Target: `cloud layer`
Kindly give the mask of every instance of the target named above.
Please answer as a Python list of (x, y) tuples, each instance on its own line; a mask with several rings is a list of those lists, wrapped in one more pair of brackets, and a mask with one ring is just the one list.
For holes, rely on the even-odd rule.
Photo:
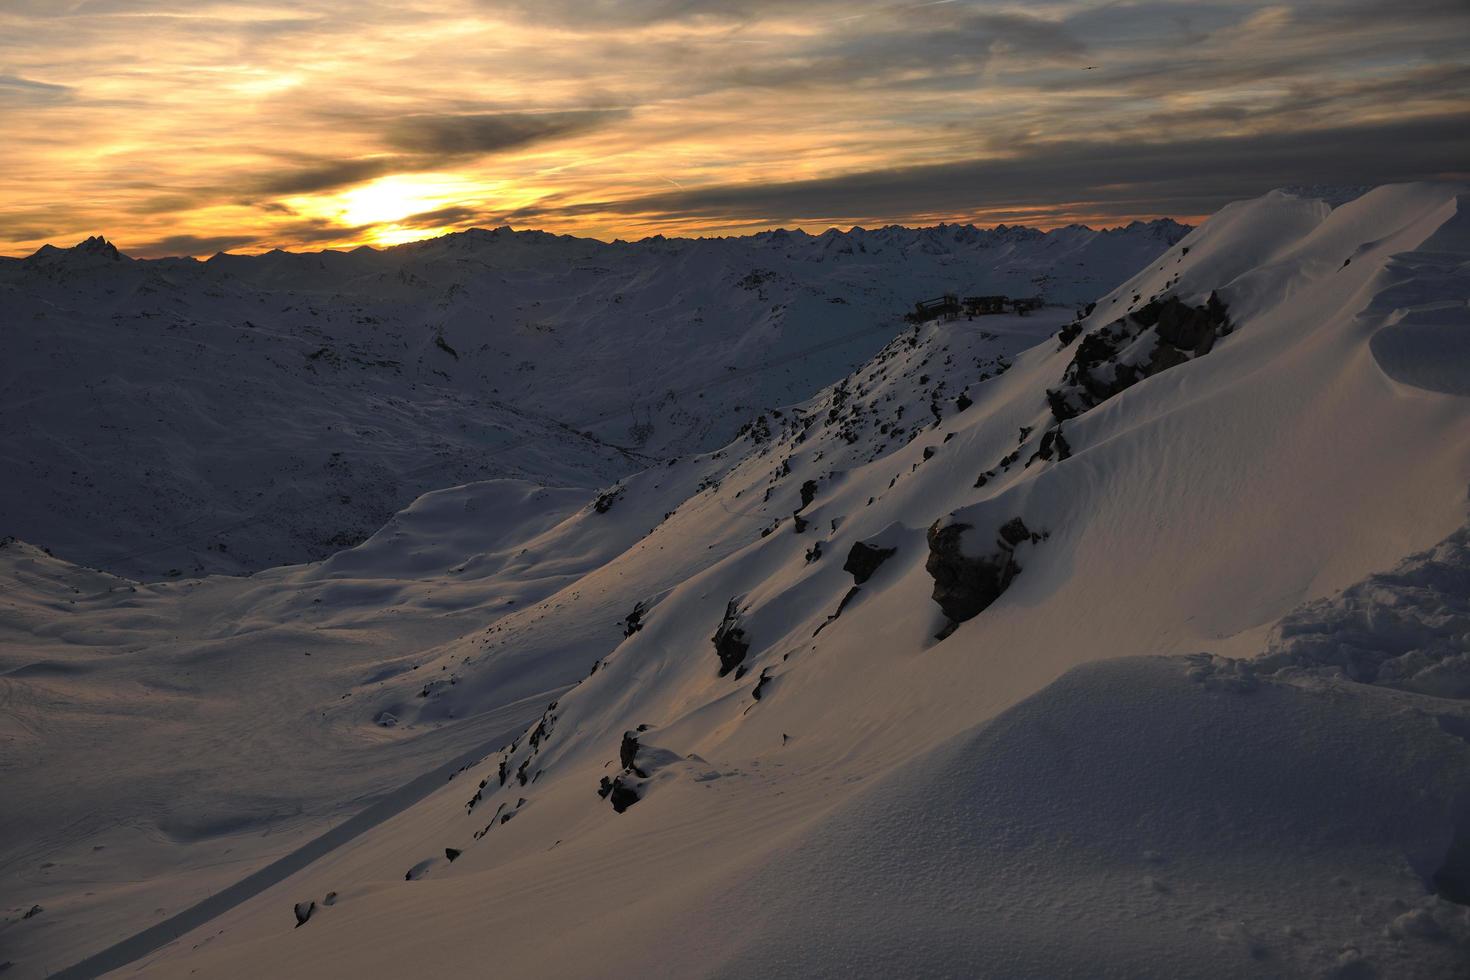
[(106, 232), (134, 255), (391, 243), (479, 224), (510, 223), (607, 238), (894, 221), (1109, 221), (1164, 215), (1195, 219), (1227, 201), (1287, 183), (1369, 183), (1465, 174), (1470, 168), (1470, 10), (1463, 0), (1312, 0), (1281, 5), (1239, 0), (1039, 0), (1033, 3), (726, 0), (302, 0), (13, 0), (0, 11), (0, 255)]

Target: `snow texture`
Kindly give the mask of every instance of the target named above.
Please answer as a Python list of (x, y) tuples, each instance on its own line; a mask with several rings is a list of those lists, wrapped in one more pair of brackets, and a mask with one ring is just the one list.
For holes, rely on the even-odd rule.
[[(1324, 197), (1302, 188), (1232, 205), (1087, 298), (1091, 309), (903, 325), (894, 308), (882, 346), (790, 397), (746, 397), (724, 444), (701, 443), (594, 488), (552, 489), (527, 476), (466, 483), (423, 496), (364, 543), (316, 564), (147, 584), (84, 568), (18, 540), (0, 547), (0, 751), (10, 805), (0, 806), (0, 933), (17, 974), (249, 977), (292, 975), (1214, 977), (1450, 978), (1470, 974), (1470, 707), (1465, 682), (1470, 402), (1455, 379), (1470, 283), (1461, 186), (1415, 183)], [(1151, 367), (1059, 418), (1052, 399), (1085, 339), (1124, 324), (1131, 336), (1095, 365)], [(999, 556), (1006, 586), (958, 621), (935, 600), (930, 528), (953, 566)], [(859, 236), (760, 238), (795, 257), (901, 237), (915, 263), (927, 233), (882, 231)], [(1182, 357), (1155, 356), (1215, 296), (1230, 324)], [(373, 256), (262, 258), (286, 282), (306, 263), (377, 263)], [(668, 261), (739, 246), (642, 243)], [(360, 810), (367, 815), (312, 850), (306, 841)], [(426, 244), (421, 251), (488, 248), (474, 237)], [(95, 247), (87, 262), (126, 266)], [(290, 910), (317, 903), (301, 929)], [(638, 301), (678, 293), (670, 280)]]

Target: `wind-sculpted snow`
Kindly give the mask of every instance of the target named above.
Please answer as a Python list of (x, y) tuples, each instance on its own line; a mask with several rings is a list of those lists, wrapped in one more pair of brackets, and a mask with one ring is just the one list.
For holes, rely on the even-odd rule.
[(1400, 382), (1434, 391), (1470, 397), (1470, 296), (1466, 296), (1465, 281), (1470, 272), (1470, 195), (1460, 195), (1455, 202), (1455, 213), (1418, 249), (1395, 256), (1388, 266), (1394, 284), (1377, 295), (1374, 308), (1392, 315), (1392, 322), (1374, 334), (1369, 347), (1386, 374)]
[[(718, 895), (708, 886), (681, 908), (652, 901), (669, 919), (634, 936), (719, 936), (703, 962), (687, 943), (659, 949), (673, 975), (811, 976), (840, 961), (856, 976), (1153, 977), (1452, 977), (1470, 965), (1470, 909), (1435, 895), (1431, 887), (1456, 834), (1470, 836), (1470, 815), (1454, 799), (1469, 785), (1470, 748), (1407, 702), (1371, 692), (1267, 682), (1247, 693), (1209, 688), (1190, 681), (1187, 658), (1124, 659), (1078, 668), (998, 717), (876, 777), (812, 829), (783, 840)], [(1458, 709), (1445, 714), (1463, 726), (1470, 716)], [(721, 921), (740, 921), (743, 928), (723, 934)]]
[(1376, 574), (1333, 597), (1312, 602), (1281, 620), (1258, 667), (1279, 672), (1340, 675), (1357, 681), (1447, 698), (1470, 699), (1470, 526), (1457, 531), (1430, 550), (1407, 558), (1392, 571)]
[(916, 300), (944, 291), (1008, 292), (1066, 305), (1088, 300), (1178, 240), (1188, 229), (1164, 220), (1112, 230), (943, 227), (763, 234), (747, 238), (604, 243), (508, 229), (478, 230), (387, 250), (133, 261), (98, 237), (69, 250), (47, 247), (25, 260), (0, 259), (0, 469), (0, 529), (73, 560), (144, 578), (240, 572), (323, 557), (358, 543), (422, 492), (495, 477), (592, 490), (665, 457), (716, 449), (759, 409), (799, 401), (862, 363), (898, 331), (897, 320)]

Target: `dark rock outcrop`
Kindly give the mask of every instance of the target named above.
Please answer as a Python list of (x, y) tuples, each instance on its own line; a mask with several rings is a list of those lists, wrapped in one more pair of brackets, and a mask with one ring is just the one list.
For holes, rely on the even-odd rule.
[(640, 600), (625, 618), (623, 637), (630, 637), (643, 628), (643, 617), (646, 612), (645, 604)]
[(316, 908), (316, 902), (314, 900), (306, 902), (296, 903), (293, 910), (295, 915), (296, 923), (294, 928), (298, 928), (309, 920)]
[(1059, 331), (1057, 336), (1059, 344), (1058, 351), (1063, 349), (1075, 340), (1081, 334), (1083, 327), (1080, 320), (1067, 325)]
[(603, 777), (598, 792), (601, 797), (608, 799), (616, 813), (623, 813), (640, 799), (637, 789), (624, 780), (622, 775), (613, 778)]
[(799, 490), (801, 502), (801, 506), (799, 510), (805, 508), (811, 504), (815, 498), (818, 486), (816, 480), (806, 480), (801, 486)]
[(619, 760), (620, 764), (625, 771), (634, 773), (641, 777), (646, 778), (646, 774), (640, 771), (636, 764), (636, 758), (640, 745), (637, 731), (625, 731), (620, 745)]
[(1055, 455), (1058, 460), (1065, 460), (1071, 456), (1071, 448), (1062, 432), (1061, 427), (1059, 426), (1044, 433), (1036, 456), (1044, 460), (1049, 460)]
[(928, 529), (927, 538), (930, 551), (925, 567), (935, 582), (932, 597), (952, 624), (942, 635), (948, 635), (954, 624), (973, 618), (994, 602), (1022, 570), (1013, 553), (1020, 543), (1040, 541), (1043, 536), (1032, 532), (1019, 517), (999, 527), (993, 551), (978, 557), (967, 556), (961, 549), (961, 538), (971, 525), (960, 523), (945, 524), (939, 519)]
[(594, 502), (594, 509), (596, 513), (603, 514), (607, 513), (625, 490), (621, 485), (611, 490), (599, 495)]
[(1056, 420), (1063, 421), (1073, 418), (1150, 376), (1210, 352), (1218, 338), (1228, 335), (1233, 328), (1223, 301), (1213, 292), (1204, 306), (1191, 306), (1174, 296), (1148, 302), (1135, 311), (1083, 337), (1064, 373), (1059, 388), (1047, 390), (1048, 403)]
[(762, 699), (764, 689), (772, 679), (770, 672), (771, 668), (768, 667), (763, 669), (756, 685), (752, 691), (752, 696), (754, 700), (758, 701)]
[(724, 677), (741, 664), (748, 652), (750, 646), (744, 630), (739, 624), (738, 599), (730, 599), (724, 617), (712, 639), (720, 664), (719, 676)]
[(445, 853), (446, 859), (451, 863), (461, 855), (462, 851), (458, 849), (450, 847), (445, 847)]
[(852, 546), (842, 569), (852, 574), (856, 585), (861, 585), (867, 582), (876, 571), (880, 565), (896, 552), (896, 548), (879, 548), (860, 541)]

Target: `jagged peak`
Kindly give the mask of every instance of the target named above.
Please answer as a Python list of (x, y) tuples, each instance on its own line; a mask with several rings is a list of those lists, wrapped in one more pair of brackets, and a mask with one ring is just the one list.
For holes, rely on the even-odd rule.
[(27, 259), (30, 260), (53, 261), (65, 260), (70, 257), (83, 257), (108, 261), (119, 261), (124, 257), (115, 246), (102, 235), (93, 235), (69, 248), (58, 247), (49, 243), (42, 246)]

